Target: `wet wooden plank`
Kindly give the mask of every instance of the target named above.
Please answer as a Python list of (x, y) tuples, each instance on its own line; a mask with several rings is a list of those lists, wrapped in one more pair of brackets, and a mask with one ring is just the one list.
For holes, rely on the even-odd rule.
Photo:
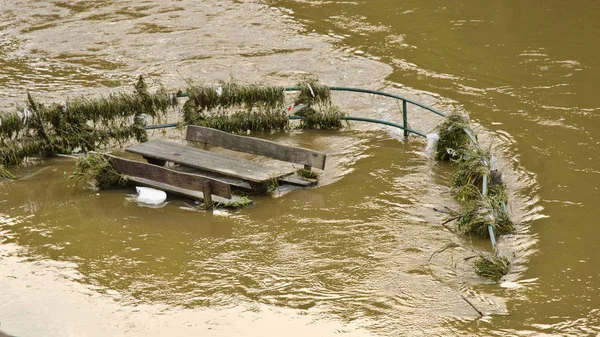
[(322, 153), (312, 150), (296, 147), (285, 146), (271, 141), (251, 137), (235, 135), (215, 129), (198, 126), (187, 126), (186, 140), (196, 141), (213, 145), (236, 151), (260, 155), (279, 160), (288, 162), (301, 164), (321, 169), (325, 168), (326, 155)]
[(251, 186), (249, 182), (236, 178), (229, 177), (219, 174), (213, 172), (209, 172), (195, 168), (187, 166), (180, 166), (175, 169), (178, 171), (198, 174), (206, 177), (212, 179), (222, 181), (229, 184), (230, 186), (234, 186), (243, 189), (252, 190)]
[(318, 181), (314, 179), (310, 179), (301, 178), (297, 176), (288, 176), (281, 179), (280, 180), (281, 182), (306, 187), (313, 186), (317, 185)]
[[(203, 192), (188, 189), (166, 184), (143, 178), (131, 176), (129, 181), (134, 182), (141, 185), (158, 189), (166, 192), (170, 194), (177, 195), (196, 200), (204, 201), (205, 200)], [(224, 198), (219, 196), (213, 195), (211, 200), (215, 203), (218, 203), (222, 205), (226, 205), (232, 203), (241, 203), (242, 199), (239, 197), (234, 195), (229, 199)]]
[(202, 176), (197, 174), (181, 172), (150, 164), (109, 155), (106, 155), (111, 163), (119, 173), (155, 181), (161, 183), (167, 184), (176, 187), (192, 190), (202, 191), (204, 181), (210, 182), (211, 194), (222, 197), (227, 199), (231, 198), (231, 189), (228, 183)]
[(203, 150), (171, 142), (158, 139), (134, 145), (126, 149), (126, 151), (139, 154), (143, 156), (164, 160), (199, 169), (249, 181), (250, 182), (265, 183), (273, 179), (277, 179), (294, 173), (293, 169), (280, 169), (254, 162), (242, 159)]

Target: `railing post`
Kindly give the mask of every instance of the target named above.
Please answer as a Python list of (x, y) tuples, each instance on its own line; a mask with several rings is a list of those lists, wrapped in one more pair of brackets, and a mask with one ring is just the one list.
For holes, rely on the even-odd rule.
[(403, 104), (402, 107), (403, 119), (404, 133), (404, 137), (407, 138), (409, 133), (407, 130), (408, 126), (407, 117), (407, 104), (406, 100), (402, 100)]
[[(492, 247), (495, 251), (496, 245), (495, 235), (491, 223), (487, 223), (487, 227), (490, 238), (491, 243)], [(488, 187), (488, 178), (487, 174), (483, 174), (482, 190), (482, 194), (487, 197)]]

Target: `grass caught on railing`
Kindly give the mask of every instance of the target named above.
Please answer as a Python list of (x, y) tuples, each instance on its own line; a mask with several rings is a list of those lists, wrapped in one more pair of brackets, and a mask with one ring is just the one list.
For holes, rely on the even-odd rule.
[(487, 174), (488, 178), (490, 173), (489, 164), (490, 156), (489, 151), (485, 151), (476, 146), (469, 146), (463, 148), (461, 156), (452, 160), (456, 165), (457, 168), (453, 175), (453, 183), (454, 187), (459, 187), (467, 185), (474, 185), (481, 188), (483, 180), (483, 176)]
[(309, 79), (305, 81), (298, 83), (297, 86), (300, 90), (298, 95), (294, 102), (295, 105), (303, 104), (309, 106), (317, 105), (324, 106), (331, 106), (331, 93), (329, 87), (325, 85), (320, 84), (316, 79)]
[(26, 106), (21, 112), (0, 115), (0, 163), (8, 166), (19, 165), (25, 158), (50, 156), (56, 154), (70, 154), (77, 151), (85, 152), (116, 143), (121, 143), (134, 139), (140, 142), (147, 141), (147, 134), (144, 128), (143, 121), (135, 116), (143, 113), (159, 118), (165, 115), (168, 107), (177, 105), (176, 95), (167, 93), (164, 89), (159, 89), (155, 94), (150, 94), (142, 77), (139, 77), (134, 93), (117, 93), (92, 99), (80, 97), (69, 99), (64, 103), (41, 104), (28, 93)]
[(489, 197), (480, 196), (480, 198), (462, 205), (459, 211), (451, 215), (457, 217), (457, 225), (460, 230), (465, 233), (475, 234), (481, 237), (489, 237), (488, 225), (491, 225), (494, 232), (500, 235), (514, 232), (514, 224), (500, 205), (499, 201)]
[(289, 120), (287, 114), (282, 110), (278, 111), (239, 111), (232, 114), (223, 111), (209, 115), (190, 124), (208, 127), (231, 133), (244, 133), (248, 131), (262, 132), (281, 131), (289, 129)]
[(497, 282), (510, 271), (510, 264), (507, 258), (502, 256), (488, 255), (481, 255), (475, 260), (474, 265), (475, 271), (479, 276), (490, 279)]
[(311, 108), (306, 110), (303, 115), (301, 121), (300, 128), (305, 129), (318, 129), (325, 130), (340, 129), (344, 127), (341, 118), (342, 117), (347, 115), (340, 111), (338, 107), (334, 106), (330, 106), (328, 107), (320, 108), (318, 111)]
[(464, 116), (455, 112), (451, 114), (436, 128), (439, 135), (439, 141), (437, 145), (436, 159), (444, 161), (446, 160), (457, 159), (461, 157), (462, 153), (469, 145), (469, 138), (463, 129), (467, 129), (470, 130), (468, 123)]

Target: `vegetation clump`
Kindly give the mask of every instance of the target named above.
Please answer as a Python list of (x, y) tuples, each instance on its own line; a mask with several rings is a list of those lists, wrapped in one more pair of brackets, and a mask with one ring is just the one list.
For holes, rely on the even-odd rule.
[(311, 179), (318, 179), (319, 177), (318, 173), (312, 170), (308, 170), (303, 168), (296, 170), (297, 175), (304, 178)]
[(38, 102), (28, 93), (26, 105), (22, 112), (5, 114), (0, 117), (0, 165), (11, 166), (20, 164), (25, 158), (50, 156), (57, 154), (70, 154), (76, 152), (86, 152), (116, 143), (121, 143), (134, 139), (140, 142), (148, 140), (142, 119), (135, 116), (143, 113), (158, 118), (164, 115), (169, 107), (177, 105), (175, 95), (167, 93), (163, 88), (151, 95), (141, 75), (133, 93), (117, 93), (92, 99), (81, 97), (69, 99), (64, 103), (54, 103), (47, 105)]
[(4, 178), (12, 180), (16, 179), (16, 177), (2, 165), (0, 165), (0, 178)]
[(338, 107), (334, 106), (330, 106), (328, 107), (320, 108), (319, 111), (311, 108), (306, 110), (303, 115), (300, 124), (300, 128), (305, 129), (319, 129), (323, 130), (340, 129), (343, 127), (341, 116), (342, 118), (346, 115), (340, 111)]
[(128, 177), (119, 173), (112, 165), (107, 157), (100, 153), (91, 152), (79, 158), (76, 163), (76, 170), (67, 176), (68, 181), (74, 181), (76, 184), (80, 182), (92, 182), (97, 189), (107, 189), (122, 188), (127, 185)]
[(461, 157), (463, 150), (467, 148), (470, 140), (467, 134), (464, 130), (470, 130), (468, 123), (465, 117), (458, 113), (455, 112), (451, 114), (436, 128), (439, 135), (439, 140), (437, 145), (436, 158), (438, 160), (447, 161), (453, 159), (458, 159)]
[(261, 111), (239, 111), (231, 114), (223, 110), (209, 115), (197, 120), (192, 124), (212, 128), (231, 133), (244, 133), (248, 131), (266, 132), (277, 131), (283, 131), (289, 129), (289, 120), (287, 115), (283, 110)]
[(485, 151), (476, 146), (468, 146), (463, 149), (462, 154), (458, 157), (451, 160), (456, 164), (457, 168), (453, 175), (453, 187), (459, 187), (467, 185), (482, 186), (484, 175), (489, 177), (490, 173), (489, 163), (491, 158), (489, 151)]
[(242, 208), (250, 206), (252, 204), (252, 200), (247, 197), (249, 196), (243, 196), (238, 199), (232, 200), (226, 203), (215, 202), (215, 206), (217, 207), (234, 208)]
[[(273, 131), (284, 131), (290, 128), (289, 119), (284, 108), (285, 99), (283, 87), (274, 86), (244, 85), (233, 83), (222, 83), (217, 86), (201, 86), (190, 84), (187, 90), (189, 98), (184, 105), (182, 114), (186, 124), (197, 125), (213, 128), (228, 132), (239, 133), (250, 131), (268, 132)], [(337, 107), (331, 106), (330, 90), (327, 86), (319, 84), (316, 80), (310, 80), (298, 84), (299, 93), (293, 104), (302, 107), (297, 112), (302, 118), (299, 128), (312, 129), (338, 129), (343, 127), (341, 119), (344, 115)]]
[[(436, 154), (436, 159), (444, 161), (450, 161), (458, 166), (452, 178), (453, 193), (460, 205), (459, 211), (450, 211), (451, 218), (447, 221), (455, 220), (460, 231), (466, 234), (472, 234), (482, 237), (490, 237), (489, 227), (497, 235), (501, 235), (514, 232), (515, 226), (509, 217), (506, 208), (508, 199), (505, 186), (501, 178), (501, 174), (495, 169), (491, 170), (492, 158), (489, 151), (482, 150), (477, 143), (468, 124), (468, 119), (457, 113), (452, 113), (437, 129), (440, 137)], [(509, 272), (510, 264), (506, 258), (493, 256), (487, 257), (481, 256), (475, 263), (476, 272), (480, 275), (497, 281), (504, 275)], [(484, 178), (486, 183), (484, 188)]]
[(305, 81), (298, 83), (297, 86), (300, 90), (298, 95), (294, 102), (295, 105), (299, 105), (302, 104), (310, 107), (314, 105), (325, 106), (331, 106), (331, 93), (329, 87), (325, 85), (320, 84), (316, 79), (309, 79)]
[(510, 271), (510, 264), (507, 258), (503, 256), (489, 255), (481, 255), (475, 260), (474, 265), (475, 271), (479, 276), (490, 279), (497, 282)]
[(212, 114), (225, 114), (227, 109), (243, 107), (249, 113), (255, 108), (261, 108), (264, 110), (283, 110), (285, 97), (283, 87), (274, 86), (244, 85), (233, 83), (221, 83), (219, 86), (197, 85), (190, 84), (187, 89), (187, 93), (189, 98), (183, 106), (183, 116), (186, 123), (197, 125), (202, 125), (203, 120), (210, 118)]
[(480, 195), (479, 199), (474, 200), (462, 205), (459, 211), (453, 214), (457, 219), (457, 226), (463, 233), (474, 234), (485, 238), (489, 238), (488, 224), (492, 227), (493, 231), (499, 235), (511, 233), (515, 230), (514, 224), (510, 219), (507, 213), (498, 200)]

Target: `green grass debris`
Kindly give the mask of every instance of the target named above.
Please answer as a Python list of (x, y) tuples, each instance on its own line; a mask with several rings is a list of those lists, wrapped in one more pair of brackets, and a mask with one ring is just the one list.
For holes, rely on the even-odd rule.
[(215, 207), (236, 208), (242, 208), (247, 207), (252, 204), (252, 200), (247, 197), (249, 196), (243, 196), (238, 199), (232, 200), (226, 203), (215, 202)]
[(470, 139), (464, 131), (464, 129), (470, 130), (468, 122), (461, 114), (455, 112), (451, 114), (436, 128), (440, 138), (437, 145), (436, 159), (444, 161), (460, 158), (463, 152), (469, 145)]
[(304, 81), (297, 84), (297, 86), (300, 90), (298, 95), (294, 102), (295, 105), (303, 104), (309, 106), (309, 107), (314, 105), (323, 106), (331, 106), (331, 93), (329, 87), (325, 85), (319, 84), (317, 79), (308, 79)]
[(83, 182), (92, 182), (96, 188), (101, 189), (123, 188), (127, 185), (128, 177), (119, 173), (111, 164), (109, 159), (101, 153), (91, 152), (77, 159), (75, 171), (67, 175), (67, 180), (72, 181), (76, 184)]
[(17, 178), (9, 171), (3, 166), (5, 165), (0, 165), (0, 178), (4, 178), (12, 180), (13, 180)]
[(489, 162), (491, 157), (489, 151), (485, 151), (475, 146), (466, 146), (461, 152), (461, 156), (452, 159), (457, 168), (453, 175), (453, 187), (461, 187), (467, 185), (474, 185), (481, 188), (484, 175), (490, 176)]
[(48, 105), (40, 103), (28, 93), (26, 105), (19, 113), (0, 114), (0, 163), (7, 166), (18, 165), (27, 158), (51, 156), (57, 154), (69, 154), (94, 150), (116, 143), (122, 143), (134, 139), (140, 143), (148, 139), (142, 119), (134, 116), (144, 113), (159, 119), (166, 114), (168, 108), (178, 105), (174, 94), (168, 93), (162, 88), (152, 94), (148, 92), (147, 86), (140, 75), (133, 93), (116, 93), (96, 98), (75, 97), (66, 99), (64, 103), (52, 103)]
[(318, 179), (319, 177), (318, 173), (312, 170), (307, 170), (303, 168), (296, 170), (296, 174), (301, 177), (309, 179)]
[(480, 276), (497, 282), (510, 271), (510, 263), (507, 258), (503, 256), (487, 255), (481, 254), (474, 262), (474, 266), (476, 274)]
[(305, 110), (300, 123), (300, 128), (305, 129), (319, 129), (324, 130), (341, 129), (343, 125), (341, 118), (342, 117), (347, 115), (340, 111), (338, 107), (334, 106), (327, 107), (323, 107), (316, 110), (311, 108)]
[(515, 228), (514, 224), (510, 219), (507, 212), (503, 208), (499, 199), (495, 197), (484, 196), (480, 194), (478, 198), (462, 204), (459, 210), (451, 212), (451, 216), (457, 218), (457, 226), (463, 233), (470, 234), (474, 234), (485, 238), (489, 237), (488, 225), (491, 225), (495, 233), (500, 235), (514, 232)]
[(190, 124), (208, 127), (231, 133), (245, 133), (248, 131), (262, 132), (281, 131), (289, 129), (289, 120), (287, 115), (283, 110), (261, 111), (240, 111), (230, 114), (225, 110), (208, 115), (201, 119), (196, 120)]

